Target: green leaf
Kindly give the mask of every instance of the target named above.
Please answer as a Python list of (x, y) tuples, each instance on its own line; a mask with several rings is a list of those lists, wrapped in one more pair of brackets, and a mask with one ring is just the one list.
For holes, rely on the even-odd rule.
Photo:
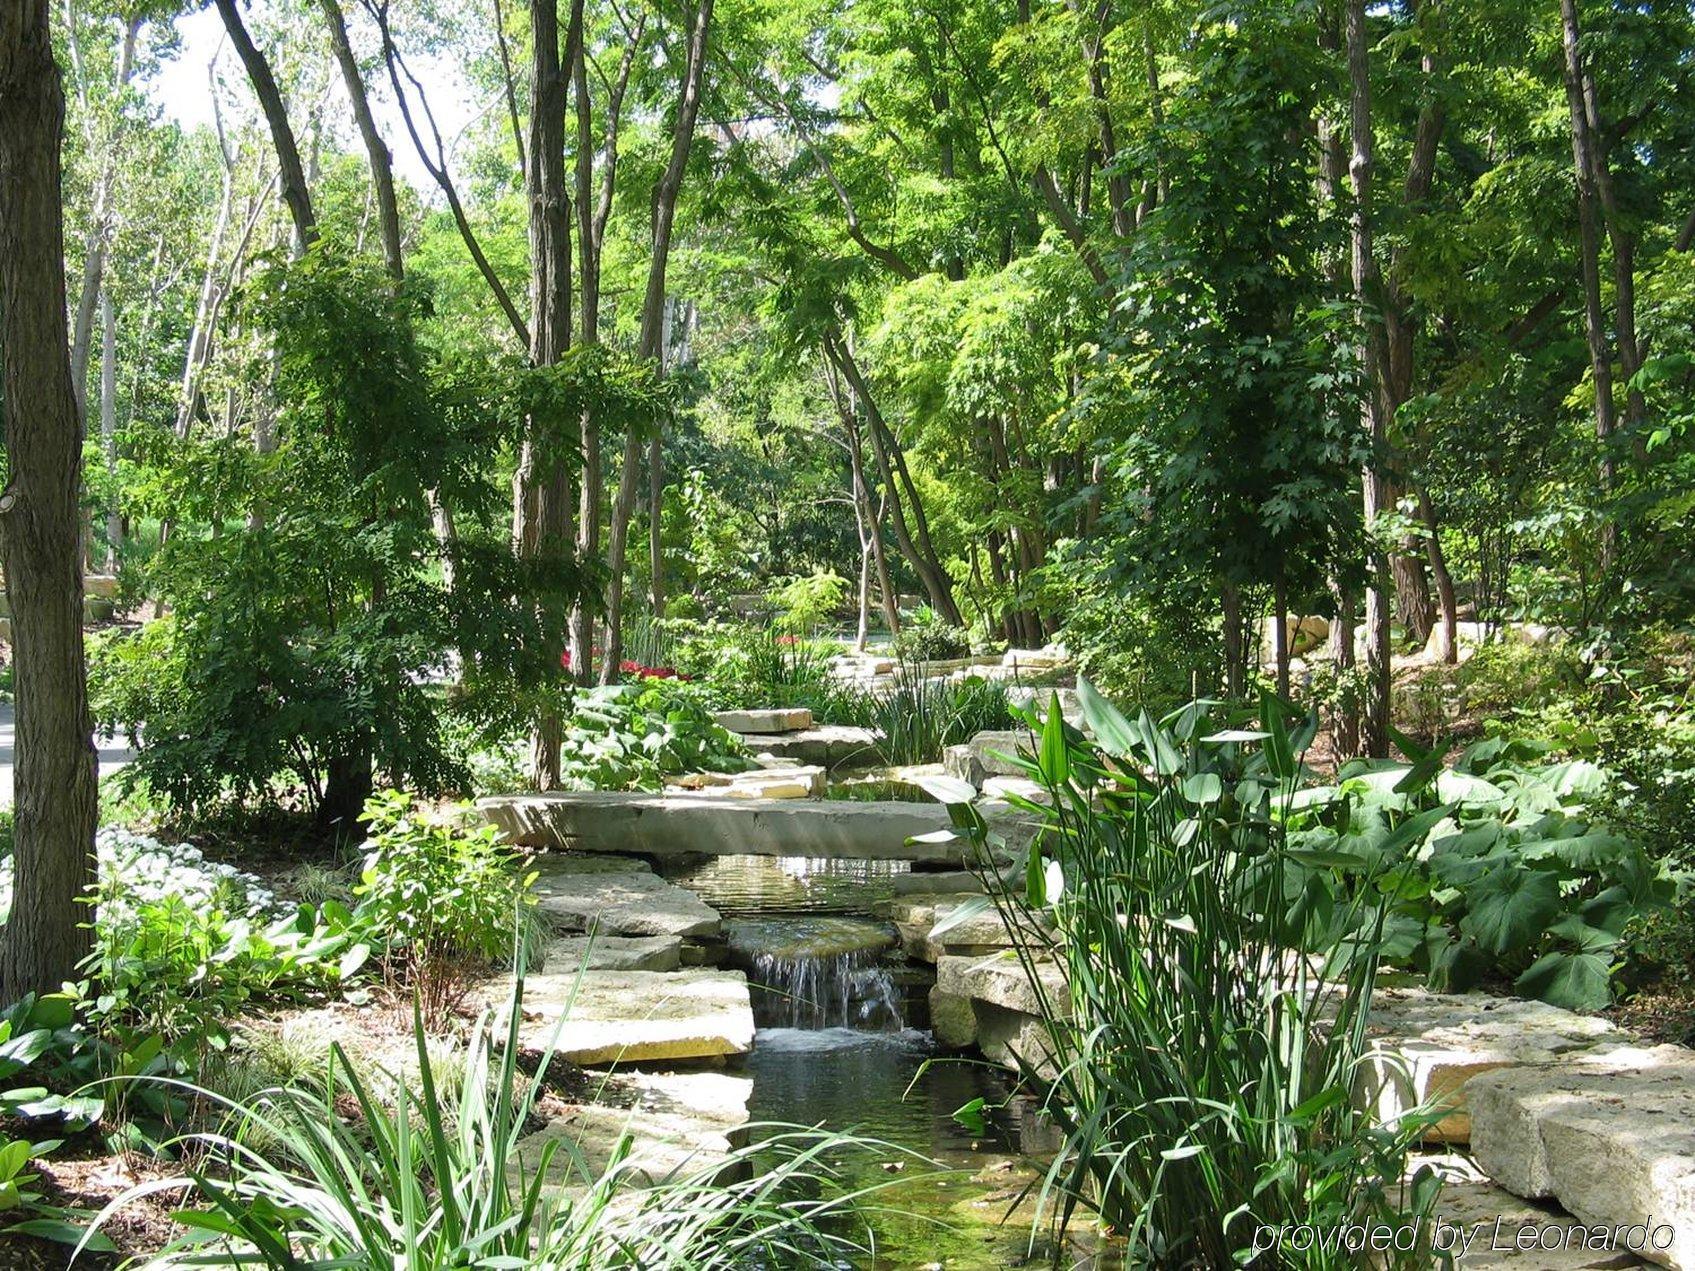
[(1039, 752), (1039, 767), (1045, 782), (1055, 788), (1066, 785), (1070, 776), (1069, 752), (1065, 732), (1065, 724), (1056, 695), (1050, 702), (1048, 717), (1041, 732)]
[(1181, 788), (1184, 796), (1191, 804), (1205, 805), (1217, 802), (1223, 797), (1223, 782), (1217, 774), (1209, 772), (1195, 773), (1183, 780)]
[(1129, 720), (1110, 703), (1103, 698), (1086, 678), (1079, 677), (1076, 688), (1077, 699), (1085, 721), (1101, 745), (1108, 753), (1121, 757), (1129, 756), (1135, 749), (1136, 733)]
[(1610, 962), (1598, 953), (1553, 951), (1539, 959), (1517, 979), (1515, 987), (1519, 993), (1569, 1010), (1590, 1011), (1603, 1009), (1611, 1003)]
[(1523, 949), (1540, 936), (1561, 910), (1559, 883), (1553, 874), (1509, 863), (1498, 866), (1473, 883), (1468, 895), (1471, 907), (1459, 925), (1487, 952), (1500, 955)]

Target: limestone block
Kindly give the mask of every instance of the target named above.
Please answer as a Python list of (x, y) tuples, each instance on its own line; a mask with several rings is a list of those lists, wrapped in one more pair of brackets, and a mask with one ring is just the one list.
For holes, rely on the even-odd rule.
[(591, 970), (635, 970), (660, 972), (674, 970), (681, 964), (682, 940), (676, 936), (580, 936), (558, 937), (548, 944), (543, 965), (549, 973), (568, 974), (582, 967)]
[(1386, 1121), (1429, 1101), (1446, 1113), (1426, 1134), (1430, 1140), (1463, 1143), (1471, 1133), (1464, 1088), (1471, 1077), (1503, 1067), (1579, 1058), (1624, 1044), (1628, 1037), (1600, 1017), (1580, 1015), (1540, 1002), (1478, 994), (1437, 994), (1418, 989), (1380, 989), (1373, 997), (1371, 1024), (1375, 1052), (1365, 1068), (1361, 1093)]
[(624, 869), (585, 869), (580, 858), (562, 858), (544, 854), (536, 863), (538, 874), (535, 885), (538, 907), (561, 931), (590, 931), (602, 936), (706, 937), (719, 933), (720, 915), (692, 892), (676, 885), (629, 861), (620, 861)]
[(1512, 1192), (1532, 1198), (1550, 1197), (1587, 1225), (1667, 1227), (1663, 1247), (1638, 1250), (1642, 1257), (1675, 1268), (1695, 1268), (1695, 1053), (1674, 1045), (1644, 1048), (1622, 1046), (1590, 1061), (1503, 1069), (1474, 1078), (1466, 1087), (1472, 1116), (1472, 1151), (1489, 1175)]
[(948, 1049), (964, 1049), (976, 1044), (978, 1037), (976, 1016), (973, 1004), (969, 998), (941, 991), (933, 986), (929, 994), (929, 1004), (932, 1033), (937, 1044)]
[(705, 1058), (746, 1053), (753, 1043), (754, 1023), (747, 983), (741, 972), (700, 968), (661, 973), (648, 971), (592, 971), (534, 976), (526, 981), (520, 1037), (526, 1049), (542, 1049), (557, 1032), (557, 1053), (568, 1061), (583, 1065)]
[(723, 728), (739, 734), (777, 734), (810, 729), (813, 724), (812, 712), (805, 708), (782, 708), (721, 711), (714, 714), (715, 721)]

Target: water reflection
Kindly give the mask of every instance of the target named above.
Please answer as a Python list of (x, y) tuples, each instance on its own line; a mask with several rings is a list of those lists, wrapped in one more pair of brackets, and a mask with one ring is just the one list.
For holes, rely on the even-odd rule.
[(660, 872), (672, 881), (697, 893), (710, 905), (729, 916), (759, 913), (824, 913), (870, 915), (876, 905), (893, 895), (893, 876), (910, 871), (908, 862), (741, 855), (661, 861)]

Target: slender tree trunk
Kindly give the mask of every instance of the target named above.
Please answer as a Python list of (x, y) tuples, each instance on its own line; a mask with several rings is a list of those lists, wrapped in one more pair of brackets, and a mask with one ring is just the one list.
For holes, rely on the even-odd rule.
[(1359, 311), (1363, 425), (1372, 449), (1362, 477), (1364, 521), (1373, 546), (1366, 600), (1366, 657), (1369, 679), (1369, 695), (1362, 722), (1362, 743), (1367, 754), (1379, 758), (1388, 755), (1392, 677), (1389, 568), (1385, 553), (1376, 545), (1375, 523), (1387, 510), (1387, 485), (1380, 467), (1387, 434), (1381, 336), (1371, 325), (1368, 314), (1376, 279), (1371, 216), (1371, 193), (1373, 137), (1365, 0), (1346, 0), (1345, 35), (1350, 91), (1352, 150), (1349, 167), (1354, 199), (1352, 222), (1352, 275), (1355, 301)]
[[(93, 198), (93, 208), (86, 237), (83, 278), (74, 321), (71, 349), (71, 370), (73, 387), (80, 408), (85, 409), (86, 382), (96, 308), (104, 292), (103, 275), (112, 226), (112, 188), (116, 179), (119, 142), (118, 129), (106, 138)], [(136, 42), (143, 19), (133, 14), (126, 22), (115, 81), (120, 99), (132, 76)]]
[(1247, 659), (1244, 646), (1241, 596), (1239, 586), (1227, 580), (1220, 585), (1222, 651), (1224, 664), (1224, 685), (1226, 697), (1231, 700), (1240, 699), (1245, 693)]
[[(850, 349), (835, 333), (827, 334), (824, 348), (864, 409), (873, 452), (890, 499), (891, 523), (899, 546), (923, 584), (934, 608), (952, 625), (963, 626), (962, 617), (952, 592), (952, 584), (936, 555), (929, 535), (926, 517), (897, 442), (880, 413)], [(910, 507), (913, 518), (910, 529), (903, 511), (903, 490), (905, 506)]]
[[(646, 360), (660, 357), (666, 273), (677, 204), (698, 117), (714, 0), (698, 0), (692, 23), (668, 162), (653, 190), (651, 252), (642, 310), (638, 355)], [(642, 449), (641, 435), (632, 427), (626, 434), (618, 495), (614, 505), (609, 534), (607, 558), (607, 597), (604, 636), (605, 658), (601, 674), (603, 682), (613, 682), (617, 677), (622, 648), (621, 619), (628, 531), (640, 485), (638, 478)]]
[(1426, 489), (1421, 484), (1417, 491), (1420, 512), (1428, 533), (1426, 548), (1437, 588), (1441, 615), (1438, 655), (1441, 661), (1451, 665), (1457, 663), (1457, 602), (1453, 580), (1447, 566), (1440, 536), (1438, 520), (1434, 505)]
[(14, 0), (0, 7), (0, 386), (11, 479), (0, 496), (0, 548), (12, 617), (15, 678), (15, 765), (13, 883), (10, 916), (0, 934), (0, 1000), (11, 1001), (29, 992), (52, 992), (73, 978), (89, 944), (90, 910), (79, 901), (94, 876), (93, 843), (96, 821), (96, 769), (87, 704), (82, 625), (82, 581), (78, 544), (82, 425), (71, 383), (67, 331), (61, 192), (64, 101), (60, 71), (54, 61), (47, 0)]
[[(530, 357), (535, 366), (555, 365), (570, 345), (572, 266), (569, 208), (564, 167), (566, 76), (560, 53), (556, 0), (532, 0), (532, 107), (527, 178), (531, 272)], [(519, 555), (568, 568), (574, 535), (568, 471), (560, 438), (544, 436), (533, 418), (527, 422), (514, 484), (514, 540)], [(538, 790), (556, 789), (560, 780), (561, 721), (556, 708), (541, 710), (532, 737), (532, 777)], [(583, 0), (574, 0), (567, 39), (567, 62), (574, 57), (581, 34)]]
[(116, 497), (117, 444), (116, 433), (116, 320), (109, 290), (103, 290), (100, 305), (102, 331), (100, 413), (102, 443), (109, 486), (105, 524), (107, 542), (104, 557), (104, 567), (107, 573), (116, 573), (123, 524)]
[(403, 278), (404, 268), (400, 223), (392, 169), (392, 154), (383, 139), (372, 114), (359, 66), (352, 49), (339, 0), (320, 0), (331, 43), (368, 157), (386, 266), (396, 280)]
[(254, 44), (244, 24), (235, 0), (213, 0), (232, 43), (240, 57), (270, 130), (279, 163), (282, 196), (294, 222), (297, 249), (303, 250), (317, 241), (317, 226), (305, 173), (282, 95), (266, 58)]
[(1583, 90), (1585, 73), (1581, 57), (1579, 19), (1575, 0), (1561, 0), (1564, 76), (1570, 122), (1579, 219), (1579, 253), (1585, 305), (1585, 327), (1595, 391), (1595, 433), (1600, 446), (1599, 484), (1602, 496), (1601, 571), (1609, 574), (1617, 553), (1617, 533), (1610, 505), (1616, 475), (1609, 447), (1617, 424), (1612, 371), (1601, 292), (1598, 199), (1594, 175), (1597, 168), (1594, 139), (1589, 124)]
[(1330, 657), (1343, 690), (1343, 699), (1332, 714), (1333, 749), (1338, 763), (1358, 755), (1360, 739), (1360, 712), (1352, 702), (1350, 678), (1356, 664), (1355, 649), (1355, 598), (1334, 573), (1329, 584), (1334, 606), (1334, 616), (1330, 625), (1329, 644)]

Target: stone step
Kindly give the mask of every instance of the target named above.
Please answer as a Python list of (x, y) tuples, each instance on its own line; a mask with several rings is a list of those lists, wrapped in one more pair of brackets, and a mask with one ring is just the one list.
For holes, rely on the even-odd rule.
[(752, 1079), (717, 1072), (621, 1073), (606, 1102), (583, 1103), (518, 1144), (519, 1162), (532, 1176), (546, 1143), (561, 1142), (553, 1157), (551, 1182), (569, 1188), (584, 1181), (572, 1174), (571, 1147), (595, 1176), (607, 1168), (623, 1138), (630, 1139), (627, 1165), (652, 1182), (673, 1175), (709, 1175), (717, 1171), (744, 1137)]
[(876, 730), (846, 725), (824, 725), (780, 734), (747, 734), (742, 738), (753, 752), (804, 765), (819, 765), (831, 770), (876, 766), (884, 762), (879, 747), (882, 736)]
[(714, 720), (721, 727), (739, 734), (780, 734), (810, 729), (813, 724), (813, 714), (808, 708), (781, 708), (719, 711), (714, 714)]
[(546, 946), (543, 968), (550, 974), (568, 974), (580, 969), (630, 971), (635, 970), (661, 972), (675, 970), (681, 965), (683, 942), (678, 936), (644, 936), (581, 935), (556, 938)]
[(537, 906), (559, 932), (592, 932), (598, 936), (692, 938), (711, 938), (721, 931), (720, 915), (692, 892), (657, 876), (645, 864), (625, 858), (601, 858), (544, 854), (535, 861)]
[(1679, 1046), (1622, 1047), (1586, 1060), (1506, 1068), (1480, 1075), (1467, 1082), (1473, 1154), (1492, 1178), (1516, 1194), (1534, 1199), (1551, 1198), (1585, 1224), (1615, 1228), (1647, 1227), (1650, 1239), (1638, 1252), (1644, 1259), (1675, 1268), (1695, 1268), (1695, 1054)]
[(1362, 1085), (1362, 1094), (1386, 1121), (1427, 1103), (1445, 1113), (1426, 1136), (1433, 1141), (1464, 1144), (1472, 1134), (1465, 1090), (1469, 1079), (1500, 1068), (1580, 1059), (1628, 1045), (1631, 1037), (1600, 1017), (1575, 1014), (1541, 1002), (1479, 994), (1439, 994), (1416, 988), (1383, 988), (1374, 995), (1371, 1025), (1377, 1048)]
[[(520, 1037), (525, 1049), (542, 1050), (557, 1034), (556, 1053), (563, 1059), (583, 1066), (713, 1058), (746, 1053), (752, 1046), (755, 1027), (747, 981), (740, 971), (693, 968), (669, 972), (597, 970), (536, 975), (526, 979)], [(488, 987), (487, 997), (498, 1003), (510, 990), (510, 981), (499, 981)]]
[(688, 773), (671, 782), (669, 788), (723, 798), (782, 798), (786, 799), (823, 798), (827, 787), (825, 768), (817, 765), (774, 766), (737, 773)]
[[(951, 828), (948, 810), (940, 804), (761, 799), (722, 799), (693, 793), (555, 792), (543, 794), (488, 797), (478, 802), (479, 811), (512, 842), (534, 848), (564, 848), (591, 853), (625, 853), (663, 858), (690, 855), (756, 855), (845, 859), (909, 860), (964, 868), (973, 853), (964, 841), (912, 841)], [(1031, 830), (1024, 814), (992, 804), (984, 811), (1006, 843), (1007, 860), (1028, 841)], [(623, 931), (619, 934), (659, 934), (655, 931)]]

